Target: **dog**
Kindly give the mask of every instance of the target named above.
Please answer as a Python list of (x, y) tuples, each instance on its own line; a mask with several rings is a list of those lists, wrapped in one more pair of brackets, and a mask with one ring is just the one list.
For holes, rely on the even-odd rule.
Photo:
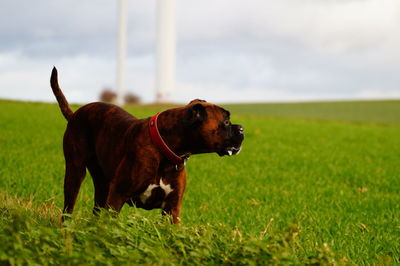
[(173, 223), (178, 224), (180, 220), (180, 210), (186, 183), (185, 163), (191, 155), (203, 153), (216, 153), (221, 156), (238, 154), (241, 150), (244, 133), (244, 126), (231, 124), (230, 113), (226, 110), (216, 105), (197, 99), (184, 106), (167, 110), (159, 113), (150, 118), (138, 119), (116, 105), (100, 102), (96, 102), (85, 105), (73, 113), (59, 86), (57, 70), (54, 66), (49, 83), (57, 100), (62, 113), (68, 122), (63, 141), (63, 148), (65, 160), (64, 201), (63, 213), (72, 214), (82, 181), (85, 177), (87, 167), (92, 177), (95, 190), (93, 211), (95, 215), (100, 209), (111, 209), (118, 213), (125, 203), (149, 210), (161, 207), (163, 215), (169, 215)]

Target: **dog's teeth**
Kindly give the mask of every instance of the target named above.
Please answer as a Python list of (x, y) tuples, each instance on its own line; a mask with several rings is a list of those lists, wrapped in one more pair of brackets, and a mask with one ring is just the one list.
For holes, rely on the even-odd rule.
[(232, 150), (229, 150), (227, 151), (229, 156), (232, 156), (233, 153)]

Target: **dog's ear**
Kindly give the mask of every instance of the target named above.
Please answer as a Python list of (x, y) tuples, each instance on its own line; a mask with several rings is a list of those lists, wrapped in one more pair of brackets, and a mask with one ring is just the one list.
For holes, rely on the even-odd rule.
[(188, 108), (187, 122), (192, 125), (198, 123), (200, 123), (205, 120), (207, 113), (204, 106), (201, 103), (197, 103), (192, 105)]

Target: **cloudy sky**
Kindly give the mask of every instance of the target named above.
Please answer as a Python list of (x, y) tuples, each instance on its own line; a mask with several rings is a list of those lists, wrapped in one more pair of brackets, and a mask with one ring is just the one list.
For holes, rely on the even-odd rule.
[[(400, 98), (400, 0), (220, 0), (177, 0), (177, 49), (176, 88), (172, 99), (177, 102), (186, 102), (194, 98), (200, 98), (215, 102), (264, 102), (351, 99), (387, 99)], [(116, 0), (15, 0), (0, 2), (0, 98), (27, 100), (54, 101), (48, 82), (52, 66), (57, 66), (61, 85), (69, 101), (83, 103), (97, 100), (100, 91), (106, 87), (115, 88), (116, 22)], [(129, 0), (127, 87), (129, 91), (139, 95), (145, 103), (154, 101), (156, 0)]]

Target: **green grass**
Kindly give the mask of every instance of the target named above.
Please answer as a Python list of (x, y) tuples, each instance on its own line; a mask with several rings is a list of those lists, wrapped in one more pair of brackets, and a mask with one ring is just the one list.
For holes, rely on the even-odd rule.
[[(62, 202), (62, 190), (64, 166), (61, 143), (66, 124), (57, 106), (52, 104), (0, 101), (0, 262), (14, 264), (34, 263), (39, 264), (221, 264), (305, 264), (310, 263), (333, 264), (400, 264), (400, 101), (370, 102), (235, 105), (227, 106), (233, 116), (233, 121), (244, 125), (246, 136), (242, 153), (237, 156), (220, 158), (214, 154), (193, 156), (188, 163), (188, 184), (182, 209), (182, 226), (174, 227), (160, 217), (158, 210), (146, 211), (125, 206), (119, 218), (113, 219), (106, 212), (99, 218), (92, 217), (93, 186), (89, 176), (84, 181), (73, 218), (66, 226), (62, 227), (59, 221)], [(148, 106), (133, 106), (126, 109), (138, 117), (149, 116), (166, 107)]]
[(370, 101), (326, 102), (285, 103), (267, 104), (246, 104), (228, 105), (226, 106), (237, 114), (242, 114), (255, 115), (255, 114), (279, 117), (306, 118), (310, 118), (328, 120), (364, 122), (377, 123), (400, 123), (400, 100), (387, 100), (385, 101)]

